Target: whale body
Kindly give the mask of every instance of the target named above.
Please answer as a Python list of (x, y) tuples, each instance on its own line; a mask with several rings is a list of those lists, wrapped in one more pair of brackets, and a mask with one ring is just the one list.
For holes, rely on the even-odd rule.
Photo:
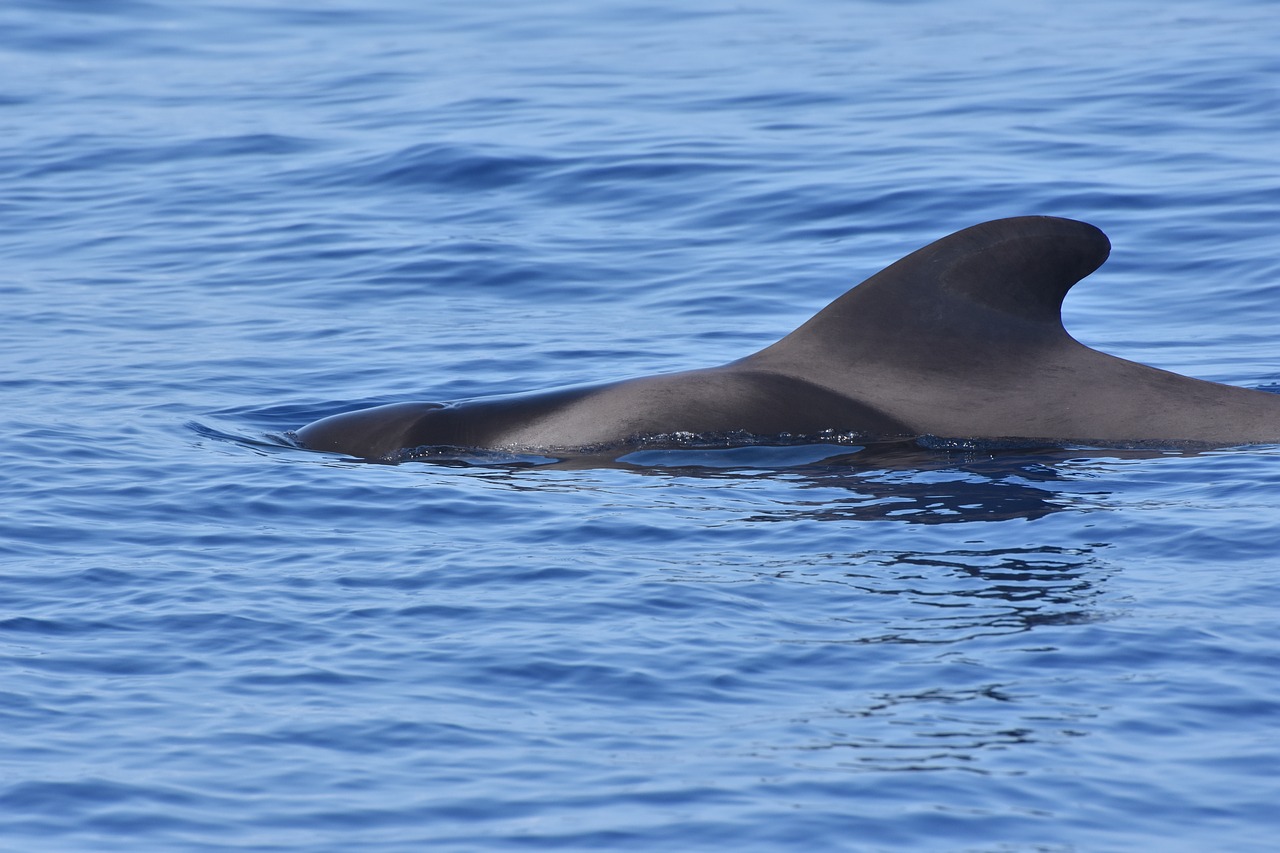
[(1280, 395), (1194, 379), (1104, 354), (1075, 341), (1062, 326), (1061, 306), (1068, 289), (1106, 261), (1111, 245), (1102, 231), (1086, 223), (1054, 217), (1030, 216), (991, 221), (956, 232), (916, 251), (852, 288), (786, 337), (759, 352), (721, 366), (578, 387), (443, 403), (398, 403), (330, 416), (295, 432), (302, 447), (373, 459), (428, 445), (523, 452), (594, 452), (692, 436), (813, 437), (836, 434), (874, 441), (931, 436), (952, 439), (1106, 445), (1228, 446), (1280, 442)]

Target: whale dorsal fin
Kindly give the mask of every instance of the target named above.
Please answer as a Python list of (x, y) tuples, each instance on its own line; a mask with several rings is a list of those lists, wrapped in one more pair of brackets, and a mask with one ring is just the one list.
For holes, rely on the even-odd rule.
[(745, 360), (754, 367), (783, 370), (837, 388), (844, 386), (841, 375), (851, 366), (890, 362), (906, 369), (948, 371), (965, 364), (1009, 360), (1050, 347), (1076, 344), (1061, 326), (1061, 304), (1070, 287), (1100, 266), (1107, 259), (1111, 244), (1100, 230), (1083, 222), (1043, 216), (1028, 216), (987, 222), (956, 232), (908, 255), (847, 292), (785, 338)]

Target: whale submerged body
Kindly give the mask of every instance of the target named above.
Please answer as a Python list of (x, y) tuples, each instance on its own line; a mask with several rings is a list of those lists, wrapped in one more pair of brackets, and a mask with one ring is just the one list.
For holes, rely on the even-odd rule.
[(1103, 354), (1074, 340), (1061, 325), (1061, 304), (1070, 287), (1102, 265), (1111, 245), (1099, 228), (1062, 218), (1032, 216), (991, 221), (959, 231), (910, 254), (845, 293), (796, 330), (762, 351), (725, 365), (588, 386), (445, 403), (399, 403), (326, 417), (296, 431), (304, 448), (381, 459), (413, 447), (440, 446), (522, 452), (581, 452), (629, 448), (666, 437), (744, 434), (758, 438), (851, 435), (871, 441), (933, 436), (952, 439), (1112, 445), (1145, 444), (1225, 446), (1280, 442), (1280, 395), (1194, 379)]

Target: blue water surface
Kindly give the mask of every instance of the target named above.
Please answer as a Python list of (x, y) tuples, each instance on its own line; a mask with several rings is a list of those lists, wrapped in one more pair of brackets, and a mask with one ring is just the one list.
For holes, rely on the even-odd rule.
[(714, 365), (772, 343), (862, 278), (933, 239), (985, 219), (1037, 212), (1079, 218), (1106, 230), (1113, 258), (1068, 297), (1067, 327), (1090, 346), (1180, 372), (1254, 388), (1280, 382), (1280, 19), (1271, 0), (880, 2), (326, 2), (13, 0), (0, 6), (0, 436), (0, 848), (17, 851), (935, 850), (939, 851), (1272, 851), (1280, 821), (1280, 448), (1132, 452), (931, 446), (892, 450), (814, 445), (637, 452), (616, 466), (554, 465), (497, 456), (370, 464), (290, 447), (288, 431), (342, 409), (400, 400), (444, 400)]

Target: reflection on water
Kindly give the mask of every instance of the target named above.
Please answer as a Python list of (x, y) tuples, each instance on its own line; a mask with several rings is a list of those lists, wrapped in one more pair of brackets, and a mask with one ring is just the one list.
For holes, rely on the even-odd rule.
[(1036, 764), (1051, 765), (1053, 759), (1033, 758), (1047, 751), (1060, 754), (1061, 745), (1088, 735), (1088, 729), (1095, 725), (1098, 710), (1068, 703), (1052, 708), (1044, 708), (1037, 697), (1020, 685), (985, 683), (971, 686), (869, 694), (847, 707), (831, 709), (815, 720), (809, 739), (779, 747), (805, 765), (857, 772), (963, 771), (983, 775), (1023, 775)]
[(827, 630), (798, 631), (784, 643), (840, 656), (849, 675), (839, 699), (827, 695), (768, 748), (802, 768), (848, 773), (961, 771), (990, 776), (1021, 776), (1031, 768), (1056, 766), (1064, 745), (1092, 735), (1107, 708), (1063, 686), (1080, 675), (1062, 667), (1063, 650), (1074, 657), (1088, 647), (1087, 626), (1106, 621), (1113, 615), (1104, 593), (1112, 571), (1094, 547), (1027, 546), (1023, 547), (851, 551), (794, 574), (829, 585), (834, 602), (821, 611)]
[(1193, 455), (1194, 450), (1120, 449), (1095, 450), (1054, 448), (978, 451), (940, 451), (909, 442), (867, 446), (853, 451), (818, 445), (776, 448), (736, 448), (731, 451), (661, 451), (624, 455), (617, 464), (645, 474), (720, 479), (769, 479), (794, 483), (799, 489), (777, 497), (772, 506), (749, 517), (750, 521), (792, 521), (804, 518), (827, 521), (894, 521), (919, 524), (941, 524), (980, 521), (1034, 520), (1074, 506), (1081, 495), (1079, 462), (1086, 459), (1145, 459), (1171, 455)]
[[(1098, 584), (1103, 580), (1091, 548), (1069, 549), (1045, 546), (1018, 549), (956, 550), (937, 553), (857, 553), (849, 556), (849, 568), (839, 580), (872, 595), (894, 596), (900, 600), (894, 613), (907, 613), (909, 618), (856, 638), (858, 643), (956, 643), (980, 636), (1022, 633), (1044, 625), (1077, 624), (1098, 618), (1090, 609), (1099, 594)], [(865, 622), (865, 611), (854, 616), (855, 621)]]

